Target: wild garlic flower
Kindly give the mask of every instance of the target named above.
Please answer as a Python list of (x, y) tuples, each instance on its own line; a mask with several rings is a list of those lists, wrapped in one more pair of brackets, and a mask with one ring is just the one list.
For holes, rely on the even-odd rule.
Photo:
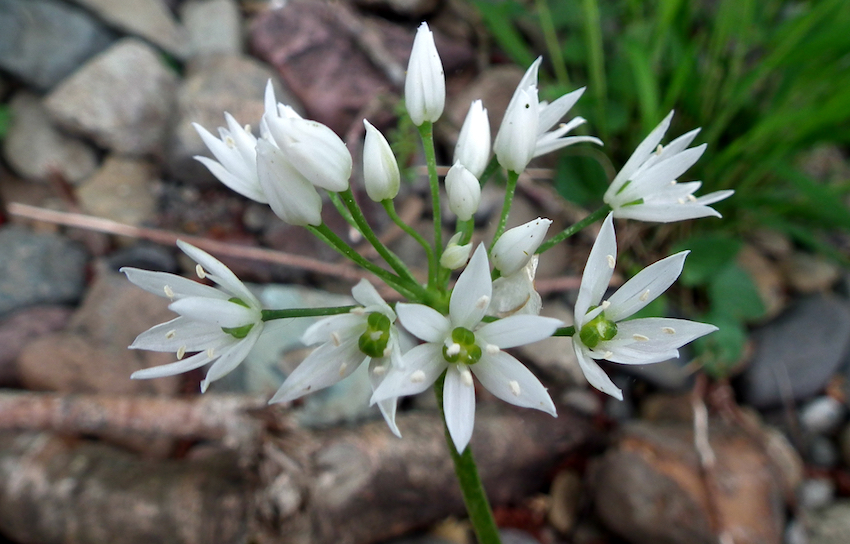
[(471, 242), (463, 245), (458, 244), (463, 234), (459, 232), (453, 235), (449, 240), (440, 258), (440, 265), (444, 268), (451, 270), (456, 270), (466, 265), (470, 257), (472, 248)]
[(607, 189), (603, 199), (612, 209), (615, 217), (665, 223), (711, 216), (721, 217), (719, 213), (709, 206), (734, 194), (732, 190), (717, 191), (697, 198), (693, 194), (702, 186), (700, 181), (678, 183), (676, 179), (695, 163), (705, 151), (706, 144), (691, 148), (687, 148), (700, 131), (695, 129), (679, 137), (666, 146), (659, 145), (661, 140), (669, 127), (673, 114), (672, 110), (665, 118), (640, 144)]
[(426, 122), (435, 122), (442, 114), (445, 103), (445, 77), (443, 67), (434, 42), (434, 37), (427, 24), (423, 21), (417, 31), (410, 56), (405, 83), (405, 105), (414, 125), (419, 126)]
[(460, 131), (454, 151), (454, 163), (459, 162), (479, 180), (490, 159), (491, 141), (491, 135), (487, 109), (483, 107), (481, 99), (472, 102)]
[(486, 315), (502, 318), (514, 315), (539, 315), (542, 308), (542, 298), (535, 288), (534, 283), (538, 262), (538, 255), (533, 255), (525, 266), (510, 276), (502, 276), (493, 281), (493, 296)]
[(468, 221), (478, 209), (481, 199), (481, 187), (478, 179), (460, 162), (456, 162), (449, 170), (445, 177), (445, 185), (450, 209), (461, 221)]
[(552, 221), (545, 218), (538, 218), (529, 222), (506, 231), (497, 241), (493, 247), (491, 254), (495, 268), (499, 270), (502, 276), (512, 276), (525, 267), (544, 240), (545, 236)]
[(149, 379), (179, 374), (213, 363), (201, 384), (201, 391), (205, 393), (210, 383), (224, 376), (236, 368), (246, 357), (264, 330), (261, 304), (228, 267), (207, 253), (185, 242), (177, 241), (179, 248), (197, 263), (196, 271), (200, 279), (207, 278), (219, 286), (212, 287), (173, 274), (125, 267), (121, 270), (131, 282), (145, 290), (173, 301), (168, 307), (180, 317), (154, 327), (139, 335), (129, 348), (166, 352), (175, 352), (179, 361), (138, 371), (131, 374), (131, 379)]
[(396, 158), (388, 142), (378, 129), (364, 119), (364, 124), (366, 128), (366, 133), (363, 150), (363, 173), (366, 192), (370, 199), (376, 202), (395, 198), (400, 188), (400, 173)]
[(257, 171), (257, 155), (256, 151), (257, 139), (251, 132), (249, 126), (243, 127), (229, 113), (225, 112), (227, 128), (219, 127), (220, 140), (196, 122), (192, 124), (204, 143), (218, 161), (202, 156), (194, 156), (196, 160), (200, 162), (220, 181), (232, 190), (248, 198), (261, 203), (267, 203), (268, 201), (259, 183)]
[(590, 142), (602, 146), (601, 140), (591, 136), (565, 136), (571, 131), (586, 122), (585, 118), (577, 117), (551, 130), (578, 101), (585, 89), (581, 88), (565, 95), (550, 103), (537, 100), (538, 91), (537, 87), (538, 71), (543, 57), (538, 57), (523, 76), (509, 104), (494, 144), (494, 150), (500, 163), (504, 168), (519, 173), (523, 171), (532, 158), (581, 142)]
[(644, 269), (624, 284), (609, 299), (603, 300), (616, 264), (617, 249), (613, 224), (613, 214), (609, 214), (605, 220), (587, 261), (574, 311), (575, 334), (572, 338), (573, 347), (582, 370), (589, 383), (605, 393), (622, 400), (622, 393), (594, 360), (605, 359), (615, 363), (637, 365), (654, 363), (678, 357), (678, 348), (718, 329), (712, 325), (672, 318), (642, 318), (623, 321), (643, 308), (667, 290), (680, 275), (688, 251), (684, 251), (661, 260)]
[(490, 303), (492, 292), (489, 264), (484, 246), (480, 245), (459, 277), (450, 297), (449, 315), (445, 316), (430, 307), (418, 304), (397, 303), (396, 310), (401, 324), (412, 334), (426, 342), (405, 353), (402, 367), (394, 367), (373, 394), (372, 402), (420, 393), (432, 384), (446, 370), (443, 400), (447, 428), (458, 451), (463, 451), (470, 440), (474, 424), (475, 400), (473, 375), (494, 395), (511, 404), (541, 410), (555, 416), (555, 407), (545, 388), (523, 364), (502, 350), (534, 342), (550, 336), (562, 323), (555, 319), (529, 315), (515, 316), (482, 325), (481, 322)]
[[(305, 395), (333, 385), (351, 374), (363, 363), (368, 363), (370, 381), (374, 392), (392, 368), (401, 366), (402, 356), (399, 341), (399, 332), (395, 325), (396, 314), (368, 281), (363, 279), (352, 290), (353, 297), (361, 306), (346, 314), (331, 316), (318, 321), (305, 331), (301, 341), (308, 345), (324, 342), (307, 357), (286, 379), (269, 403), (289, 402)], [(400, 433), (395, 423), (396, 398), (387, 398), (377, 402), (382, 414), (393, 433), (400, 437)]]

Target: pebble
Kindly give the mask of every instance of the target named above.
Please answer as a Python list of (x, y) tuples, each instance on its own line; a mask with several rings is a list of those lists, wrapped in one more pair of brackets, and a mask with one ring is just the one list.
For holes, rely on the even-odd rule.
[(556, 475), (551, 484), (550, 491), (551, 503), (547, 517), (550, 524), (562, 534), (569, 534), (575, 526), (579, 518), (579, 509), (583, 491), (583, 484), (581, 476), (577, 472), (570, 470), (563, 470)]
[(796, 519), (793, 519), (787, 524), (783, 539), (783, 544), (809, 544), (809, 540), (805, 525)]
[(830, 505), (833, 501), (835, 494), (835, 484), (830, 478), (809, 478), (804, 481), (798, 492), (800, 506), (808, 510), (815, 510), (822, 509)]
[(141, 159), (111, 155), (106, 158), (100, 169), (90, 178), (80, 185), (76, 193), (82, 208), (88, 214), (135, 226), (154, 223), (156, 218), (156, 201), (152, 188), (157, 179), (155, 167), (151, 162)]
[(813, 465), (823, 468), (834, 468), (839, 464), (840, 458), (840, 454), (838, 448), (831, 439), (820, 435), (815, 435), (809, 440), (807, 448), (807, 459)]
[(31, 86), (39, 90), (48, 90), (72, 72), (82, 63), (108, 46), (114, 39), (114, 33), (84, 11), (65, 2), (52, 0), (4, 0), (0, 12), (0, 67)]
[(88, 257), (81, 247), (59, 235), (34, 233), (20, 226), (0, 226), (0, 253), (3, 257), (0, 261), (0, 317), (14, 310), (41, 304), (68, 304), (76, 302), (82, 296), (85, 286), (85, 269)]
[(40, 336), (55, 331), (63, 329), (66, 325), (71, 314), (71, 309), (61, 306), (37, 306), (20, 310), (0, 322), (0, 387), (7, 387), (16, 385), (19, 381), (16, 359), (25, 345)]
[(821, 396), (810, 401), (800, 408), (799, 415), (800, 423), (811, 433), (826, 435), (834, 433), (839, 428), (843, 421), (846, 413), (846, 408), (841, 402), (829, 396)]
[(117, 152), (133, 155), (155, 154), (162, 151), (167, 126), (171, 120), (177, 77), (173, 71), (163, 63), (161, 55), (149, 45), (135, 38), (126, 38), (117, 42), (107, 50), (93, 58), (63, 82), (48, 95), (45, 104), (52, 118), (64, 129), (91, 139), (101, 146)]
[(809, 519), (809, 544), (847, 544), (850, 533), (850, 499), (843, 498), (823, 510), (812, 512)]
[(766, 321), (775, 317), (787, 306), (786, 282), (778, 267), (765, 256), (761, 251), (752, 245), (746, 243), (738, 253), (736, 261), (749, 275), (753, 281), (765, 310), (760, 320)]
[(220, 54), (239, 55), (243, 50), (242, 23), (238, 4), (233, 0), (189, 0), (180, 5), (181, 19), (188, 35), (188, 57), (193, 58), (203, 55)]
[(850, 303), (844, 299), (833, 295), (817, 294), (800, 299), (776, 319), (756, 329), (751, 335), (756, 345), (754, 356), (743, 374), (743, 398), (746, 403), (758, 408), (765, 408), (782, 405), (784, 398), (788, 401), (800, 401), (823, 391), (829, 380), (847, 359), (850, 348)]
[(799, 252), (793, 254), (787, 259), (780, 263), (788, 282), (797, 292), (805, 294), (827, 291), (839, 280), (841, 271), (838, 265), (822, 256)]
[(538, 540), (526, 532), (518, 529), (510, 528), (499, 529), (500, 539), (502, 544), (541, 544)]
[(842, 462), (845, 466), (850, 467), (850, 423), (847, 423), (839, 434), (839, 445)]
[(66, 135), (54, 127), (40, 99), (36, 95), (23, 91), (14, 95), (9, 103), (12, 121), (3, 142), (3, 155), (11, 167), (20, 175), (31, 180), (46, 182), (53, 176), (57, 175), (68, 182), (76, 183), (89, 176), (96, 169), (98, 160), (94, 149), (80, 140)]

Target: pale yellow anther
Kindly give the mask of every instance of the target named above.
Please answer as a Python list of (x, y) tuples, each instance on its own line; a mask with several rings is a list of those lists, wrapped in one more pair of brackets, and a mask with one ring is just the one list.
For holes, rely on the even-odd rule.
[(375, 341), (379, 340), (383, 334), (383, 332), (381, 331), (372, 331), (369, 336), (374, 341)]
[(200, 264), (197, 264), (195, 268), (196, 273), (199, 278), (201, 279), (205, 279), (206, 277), (206, 273), (203, 268)]
[(639, 298), (641, 302), (644, 302), (648, 300), (650, 293), (649, 289), (647, 289), (641, 294)]
[(682, 198), (678, 198), (677, 200), (679, 204), (685, 204), (686, 200)]
[(473, 381), (471, 372), (467, 369), (460, 369), (460, 375), (462, 384), (468, 387), (473, 387)]
[(346, 362), (344, 362), (340, 365), (338, 373), (340, 377), (344, 376), (348, 365)]
[(175, 338), (176, 334), (176, 330), (175, 329), (171, 329), (173, 330), (169, 330), (165, 335), (165, 338), (170, 340), (171, 339)]
[(244, 124), (244, 128), (246, 132), (251, 133), (252, 129), (250, 124), (246, 124), (245, 126)]
[(164, 292), (167, 298), (174, 300), (173, 299), (175, 295), (173, 290), (170, 286), (166, 285), (164, 287)]
[(499, 347), (493, 344), (487, 344), (485, 347), (485, 352), (489, 355), (495, 355), (500, 351)]
[(486, 295), (484, 295), (480, 297), (476, 303), (476, 307), (479, 309), (484, 310), (489, 306), (490, 302), (490, 297)]
[(330, 333), (330, 340), (332, 344), (336, 347), (339, 347), (341, 344), (341, 338), (337, 331), (334, 331)]
[(373, 368), (372, 373), (377, 376), (381, 376), (385, 374), (386, 372), (386, 367), (382, 365), (378, 365)]
[(660, 155), (663, 151), (663, 146), (660, 144), (658, 144), (655, 150), (655, 154), (658, 155)]
[(614, 269), (616, 265), (616, 260), (614, 256), (612, 255), (607, 255), (606, 257), (609, 268)]
[(233, 149), (237, 146), (236, 145), (235, 141), (231, 136), (227, 136), (224, 140), (224, 142), (227, 146), (228, 148)]
[(410, 381), (413, 383), (421, 383), (425, 381), (426, 377), (425, 373), (421, 370), (416, 370), (416, 371), (412, 373), (410, 377)]
[(672, 327), (662, 327), (662, 329), (661, 329), (663, 333), (672, 335), (676, 333), (675, 329)]
[(446, 354), (448, 356), (454, 356), (460, 353), (461, 346), (457, 343), (453, 343), (447, 347)]
[(606, 359), (611, 358), (609, 357), (613, 356), (613, 352), (611, 351), (606, 351), (603, 353), (603, 357)]
[(177, 359), (180, 360), (185, 356), (186, 350), (186, 346), (180, 346), (177, 351), (176, 354)]
[(677, 180), (673, 179), (675, 180), (671, 180), (670, 184), (671, 186), (675, 186), (677, 184)]
[(384, 357), (389, 357), (392, 353), (392, 348), (388, 346), (384, 349), (383, 354)]
[(513, 395), (517, 397), (521, 395), (521, 389), (519, 383), (515, 380), (511, 380), (509, 383), (509, 387)]
[(209, 359), (211, 359), (215, 357), (215, 352), (214, 348), (208, 348), (210, 349), (206, 350), (206, 354)]
[(351, 309), (349, 313), (359, 316), (367, 314), (366, 313), (365, 308), (361, 307), (358, 307)]
[(697, 198), (692, 194), (690, 194), (686, 196), (690, 202), (696, 202), (697, 200)]
[(646, 336), (641, 334), (633, 334), (633, 339), (640, 342), (644, 342), (649, 340), (649, 337)]
[(600, 305), (603, 310), (608, 309), (606, 308), (610, 307), (611, 302), (607, 300), (603, 300)]

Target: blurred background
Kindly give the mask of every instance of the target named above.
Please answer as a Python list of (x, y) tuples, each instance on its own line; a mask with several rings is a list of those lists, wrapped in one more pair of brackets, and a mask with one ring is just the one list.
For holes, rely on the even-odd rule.
[[(578, 132), (600, 137), (606, 146), (577, 145), (536, 161), (520, 181), (510, 226), (545, 215), (561, 230), (595, 210), (608, 183), (651, 129), (675, 109), (666, 142), (698, 126), (708, 150), (684, 178), (703, 181), (701, 193), (734, 188), (735, 196), (716, 205), (723, 217), (662, 226), (618, 221), (618, 283), (673, 251), (692, 250), (679, 282), (640, 315), (684, 317), (716, 324), (721, 330), (684, 349), (679, 359), (641, 367), (605, 366), (627, 398), (619, 403), (588, 387), (565, 339), (551, 339), (516, 351), (549, 388), (560, 410), (557, 420), (493, 403), (482, 388), (473, 445), (506, 543), (647, 544), (737, 543), (836, 544), (850, 540), (850, 52), (850, 5), (844, 0), (660, 0), (338, 0), (0, 0), (0, 543), (128, 542), (471, 543), (431, 394), (404, 400), (398, 420), (405, 439), (394, 439), (368, 404), (369, 381), (361, 374), (290, 406), (265, 407), (265, 402), (308, 351), (299, 340), (309, 320), (294, 320), (201, 398), (202, 371), (153, 381), (130, 381), (132, 371), (173, 361), (172, 355), (126, 350), (137, 334), (171, 317), (164, 300), (136, 289), (117, 271), (122, 265), (187, 274), (195, 268), (173, 245), (178, 237), (206, 249), (233, 269), (270, 308), (345, 304), (359, 274), (332, 251), (277, 219), (268, 208), (229, 191), (192, 157), (208, 154), (191, 122), (215, 132), (226, 112), (256, 128), (263, 111), (263, 89), (271, 79), (279, 101), (331, 127), (345, 140), (355, 159), (354, 190), (376, 232), (418, 273), (427, 274), (423, 255), (364, 194), (359, 169), (365, 117), (387, 134), (406, 172), (396, 207), (408, 223), (430, 233), (429, 195), (418, 138), (400, 100), (414, 30), (424, 19), (434, 31), (447, 76), (447, 109), (437, 128), (438, 163), (447, 166), (470, 101), (482, 97), (494, 132), (523, 72), (541, 54), (540, 96), (551, 100), (582, 86), (587, 90), (571, 113), (589, 120)], [(598, 225), (544, 254), (536, 278), (546, 314), (570, 321), (579, 279)], [(499, 180), (486, 185), (476, 223), (478, 240), (492, 232), (501, 207)], [(342, 235), (349, 236), (345, 222), (326, 204), (322, 218)], [(455, 221), (445, 209), (446, 236)], [(350, 239), (370, 259), (368, 245)]]

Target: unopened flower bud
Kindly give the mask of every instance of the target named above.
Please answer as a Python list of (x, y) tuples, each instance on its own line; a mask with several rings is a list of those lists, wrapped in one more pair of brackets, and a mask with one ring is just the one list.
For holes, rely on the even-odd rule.
[(462, 233), (456, 233), (449, 241), (441, 257), (440, 261), (441, 267), (451, 270), (458, 269), (466, 265), (469, 259), (472, 247), (471, 243), (464, 245), (458, 245)]
[(490, 157), (491, 142), (490, 137), (490, 128), (487, 111), (483, 106), (481, 100), (476, 100), (472, 103), (462, 126), (454, 152), (454, 161), (463, 164), (476, 178), (480, 178), (486, 167)]
[(400, 185), (400, 175), (397, 161), (388, 142), (378, 129), (364, 119), (364, 124), (366, 128), (366, 134), (363, 152), (363, 172), (366, 191), (370, 199), (376, 202), (380, 202), (387, 199), (393, 199), (398, 193)]
[(517, 93), (506, 111), (493, 147), (500, 165), (510, 171), (517, 173), (523, 172), (535, 153), (538, 134), (538, 94), (537, 87), (532, 85), (525, 89), (518, 89)]
[(497, 241), (490, 255), (496, 268), (501, 272), (502, 276), (510, 276), (514, 274), (525, 266), (542, 243), (552, 221), (544, 218), (538, 218), (527, 223), (506, 231)]
[(416, 126), (421, 126), (425, 121), (433, 122), (440, 118), (443, 111), (445, 102), (445, 77), (442, 64), (435, 45), (433, 35), (427, 24), (423, 22), (418, 29), (414, 41), (409, 61), (405, 83), (405, 102), (409, 115)]
[(481, 191), (480, 184), (477, 178), (458, 161), (450, 169), (445, 178), (446, 191), (447, 191), (450, 209), (457, 215), (460, 220), (465, 221), (469, 220), (477, 210), (479, 206), (481, 198)]

